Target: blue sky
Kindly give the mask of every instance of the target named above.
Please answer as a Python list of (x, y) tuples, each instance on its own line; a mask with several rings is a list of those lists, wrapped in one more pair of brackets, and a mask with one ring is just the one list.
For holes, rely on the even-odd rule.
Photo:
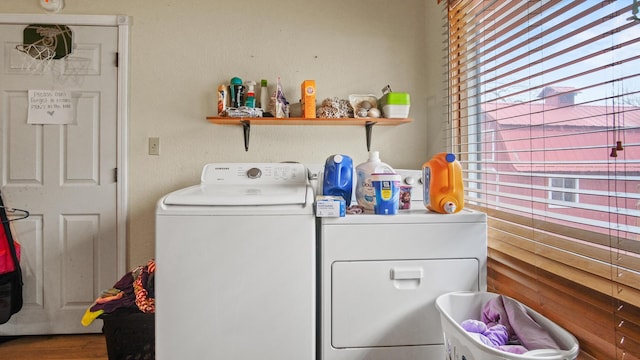
[[(618, 0), (586, 16), (578, 15), (592, 6), (600, 6), (601, 2), (592, 0), (582, 2), (566, 11), (556, 18), (530, 30), (529, 35), (532, 38), (547, 31), (557, 24), (577, 16), (572, 23), (561, 30), (547, 34), (514, 51), (514, 43), (519, 43), (525, 40), (520, 37), (487, 55), (504, 54), (497, 59), (499, 75), (527, 64), (525, 69), (509, 75), (499, 83), (504, 87), (496, 92), (501, 96), (507, 95), (506, 102), (535, 100), (544, 84), (556, 86), (583, 88), (575, 101), (581, 103), (589, 102), (595, 105), (603, 105), (606, 98), (625, 92), (640, 91), (640, 59), (633, 59), (640, 55), (640, 42), (616, 48), (612, 51), (605, 51), (625, 42), (635, 40), (640, 32), (640, 22), (630, 21), (632, 0)], [(563, 7), (567, 6), (568, 2), (561, 2), (541, 15), (536, 16), (524, 15), (529, 18), (523, 25), (512, 30), (503, 37), (507, 37), (536, 22)], [(567, 49), (581, 42), (600, 36), (606, 34), (603, 38), (595, 41), (585, 47), (563, 53)], [(580, 74), (591, 68), (595, 68), (616, 62), (616, 66), (610, 66), (590, 74)], [(484, 100), (495, 98), (496, 91), (491, 91), (496, 85), (491, 85), (483, 88), (488, 93)], [(566, 39), (558, 40), (572, 30), (584, 27), (583, 31)], [(605, 53), (572, 64), (568, 62), (595, 54), (601, 50)], [(551, 44), (554, 40), (559, 42), (544, 49), (544, 52), (534, 50), (543, 44)], [(527, 54), (524, 58), (508, 64), (511, 58), (522, 54)], [(506, 26), (520, 19), (509, 14)], [(541, 64), (535, 64), (535, 61), (545, 57), (552, 57)], [(542, 6), (546, 1), (528, 2), (534, 6)], [(524, 89), (535, 89), (529, 92), (508, 96)], [(610, 82), (626, 76), (632, 77), (618, 81)], [(524, 81), (520, 80), (532, 75), (531, 79)], [(606, 83), (605, 85), (593, 86), (593, 84)], [(616, 102), (624, 101), (616, 96)], [(495, 73), (485, 78), (492, 78)], [(625, 26), (630, 26), (626, 29), (620, 30)], [(534, 75), (543, 72), (543, 75)], [(640, 98), (640, 93), (635, 97)], [(611, 100), (606, 102), (611, 105)]]

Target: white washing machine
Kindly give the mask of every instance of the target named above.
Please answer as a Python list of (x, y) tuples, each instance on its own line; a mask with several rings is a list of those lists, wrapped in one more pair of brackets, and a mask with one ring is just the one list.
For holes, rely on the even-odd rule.
[(435, 306), (435, 299), (443, 293), (460, 290), (486, 291), (487, 226), (485, 214), (466, 210), (453, 214), (439, 214), (427, 211), (422, 202), (422, 183), (416, 180), (422, 175), (420, 171), (397, 170), (403, 175), (403, 181), (413, 179), (411, 208), (390, 216), (369, 214), (351, 215), (341, 218), (318, 218), (317, 236), (319, 249), (319, 351), (321, 360), (353, 360), (357, 359), (378, 360), (439, 360), (445, 358), (440, 318)]
[(161, 360), (192, 359), (288, 359), (311, 360), (315, 358), (315, 258), (315, 218), (313, 212), (313, 191), (309, 185), (305, 165), (290, 163), (232, 164), (209, 164), (204, 167), (200, 184), (170, 193), (158, 201), (156, 215), (156, 359)]

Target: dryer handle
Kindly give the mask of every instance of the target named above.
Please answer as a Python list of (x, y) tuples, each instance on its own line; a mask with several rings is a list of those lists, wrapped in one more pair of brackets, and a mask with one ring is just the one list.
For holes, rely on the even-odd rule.
[(422, 268), (392, 268), (390, 274), (391, 280), (419, 280), (423, 278), (424, 273)]

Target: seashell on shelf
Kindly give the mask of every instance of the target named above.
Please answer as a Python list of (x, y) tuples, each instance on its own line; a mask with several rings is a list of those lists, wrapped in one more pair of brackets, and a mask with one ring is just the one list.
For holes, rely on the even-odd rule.
[(349, 96), (349, 102), (354, 110), (354, 117), (357, 118), (376, 117), (369, 115), (369, 111), (377, 108), (377, 99), (375, 95), (371, 94), (367, 94), (363, 95), (354, 94)]

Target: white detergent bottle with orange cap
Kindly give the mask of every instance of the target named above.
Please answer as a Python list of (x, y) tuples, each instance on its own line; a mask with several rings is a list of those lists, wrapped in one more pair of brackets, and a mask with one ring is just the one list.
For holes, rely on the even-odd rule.
[(462, 169), (454, 154), (445, 152), (437, 154), (430, 160), (423, 164), (424, 203), (427, 209), (444, 214), (451, 214), (456, 213), (463, 209), (464, 205), (464, 193), (462, 175)]

